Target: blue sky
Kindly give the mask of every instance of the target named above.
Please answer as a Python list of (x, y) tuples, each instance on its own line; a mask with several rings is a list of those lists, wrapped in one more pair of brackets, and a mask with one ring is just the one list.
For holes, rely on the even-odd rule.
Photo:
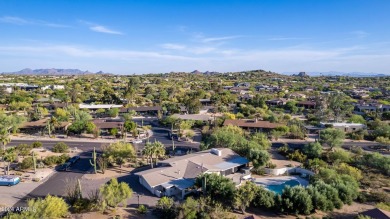
[(201, 71), (218, 71), (222, 72), (261, 69), (279, 72), (318, 71), (325, 72), (329, 71), (390, 73), (390, 1), (386, 0), (250, 0), (243, 1), (221, 0), (166, 0), (162, 1), (138, 0), (110, 0), (88, 1), (36, 0), (32, 1), (8, 0), (0, 0), (0, 72), (16, 71), (25, 68), (78, 68), (82, 70), (111, 72), (121, 74), (170, 72), (171, 71), (191, 71), (197, 69)]

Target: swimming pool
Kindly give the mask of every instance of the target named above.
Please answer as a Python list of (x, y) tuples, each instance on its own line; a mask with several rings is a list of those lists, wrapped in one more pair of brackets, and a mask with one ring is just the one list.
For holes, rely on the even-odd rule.
[(292, 179), (293, 180), (289, 180), (281, 184), (273, 185), (267, 185), (266, 188), (271, 191), (272, 191), (277, 194), (281, 194), (283, 193), (283, 189), (287, 186), (288, 186), (292, 187), (297, 186), (301, 184), (296, 180)]

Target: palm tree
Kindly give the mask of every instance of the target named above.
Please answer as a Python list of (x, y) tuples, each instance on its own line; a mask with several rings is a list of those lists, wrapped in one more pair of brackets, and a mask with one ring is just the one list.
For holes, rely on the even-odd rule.
[(153, 153), (153, 145), (149, 142), (147, 142), (142, 152), (143, 155), (146, 156), (147, 160), (148, 163), (150, 158), (151, 169), (152, 167), (153, 169), (153, 163), (152, 159)]
[(3, 148), (4, 153), (6, 149), (6, 145), (11, 141), (9, 133), (6, 129), (1, 129), (0, 132), (0, 143), (1, 141)]
[(144, 149), (143, 150), (143, 155), (147, 157), (148, 161), (150, 159), (151, 168), (153, 168), (153, 164), (154, 162), (157, 163), (157, 159), (165, 155), (165, 146), (160, 142), (156, 141), (153, 143), (147, 142)]
[(4, 129), (1, 129), (0, 132), (0, 142), (2, 143), (3, 149), (3, 154), (4, 154), (2, 159), (3, 161), (4, 174), (5, 173), (6, 173), (5, 157), (6, 155), (6, 144), (7, 144), (11, 141), (8, 130)]
[[(153, 153), (155, 160), (156, 165), (157, 163), (157, 159), (164, 156), (166, 151), (165, 148), (165, 147), (161, 142), (157, 141), (156, 141), (152, 144), (153, 149)], [(152, 158), (153, 160), (153, 157)]]

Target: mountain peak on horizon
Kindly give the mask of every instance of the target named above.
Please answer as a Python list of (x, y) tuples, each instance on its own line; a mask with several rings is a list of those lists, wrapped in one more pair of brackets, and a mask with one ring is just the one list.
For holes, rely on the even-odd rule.
[[(96, 74), (87, 70), (85, 71), (84, 71), (77, 69), (69, 69), (53, 68), (37, 69), (25, 68), (21, 70), (14, 72), (3, 72), (3, 74), (7, 74), (26, 75), (79, 75), (92, 74)], [(105, 74), (101, 71), (97, 72), (100, 74)]]

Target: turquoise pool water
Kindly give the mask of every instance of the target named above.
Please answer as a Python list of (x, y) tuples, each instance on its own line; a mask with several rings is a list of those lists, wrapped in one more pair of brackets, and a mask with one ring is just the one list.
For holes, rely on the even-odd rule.
[(291, 187), (300, 185), (300, 183), (296, 180), (292, 180), (294, 179), (287, 181), (281, 184), (273, 185), (268, 185), (265, 187), (271, 191), (275, 192), (277, 194), (282, 194), (283, 190), (286, 186), (290, 186)]

